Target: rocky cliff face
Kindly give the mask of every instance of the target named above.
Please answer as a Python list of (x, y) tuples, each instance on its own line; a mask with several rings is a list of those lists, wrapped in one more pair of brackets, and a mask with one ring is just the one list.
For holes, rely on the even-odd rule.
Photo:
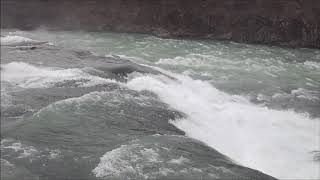
[(201, 0), (1, 0), (1, 28), (14, 28), (31, 29), (41, 27), (45, 27), (51, 29), (77, 29), (98, 31), (103, 30), (108, 30), (126, 32), (151, 33), (164, 37), (187, 37), (220, 39), (241, 42), (270, 44), (320, 48), (320, 0)]

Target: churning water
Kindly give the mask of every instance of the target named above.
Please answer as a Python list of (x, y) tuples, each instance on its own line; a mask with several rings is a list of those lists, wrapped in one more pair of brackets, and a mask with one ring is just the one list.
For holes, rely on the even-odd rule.
[[(35, 113), (34, 118), (41, 122), (31, 122), (23, 128), (30, 128), (11, 136), (15, 139), (5, 139), (1, 141), (1, 151), (12, 148), (16, 152), (20, 149), (25, 148), (19, 156), (40, 155), (47, 153), (48, 157), (57, 156), (62, 152), (47, 145), (43, 151), (14, 141), (23, 135), (45, 127), (51, 133), (38, 135), (51, 136), (56, 131), (63, 134), (76, 123), (87, 123), (80, 120), (86, 116), (94, 122), (85, 126), (92, 129), (76, 129), (60, 139), (54, 138), (53, 142), (65, 142), (84, 131), (89, 131), (90, 139), (86, 136), (78, 142), (88, 143), (85, 148), (98, 148), (110, 136), (94, 125), (98, 118), (106, 118), (106, 114), (118, 111), (116, 123), (126, 126), (126, 118), (135, 117), (154, 118), (157, 114), (165, 113), (167, 118), (173, 126), (185, 132), (187, 136), (201, 141), (232, 159), (236, 163), (258, 170), (278, 178), (290, 179), (297, 178), (320, 178), (318, 155), (320, 148), (320, 51), (313, 49), (293, 49), (203, 40), (182, 40), (162, 39), (147, 35), (91, 32), (58, 32), (36, 31), (29, 32), (2, 30), (10, 38), (2, 39), (1, 43), (6, 45), (33, 42), (47, 41), (55, 45), (69, 49), (87, 50), (97, 55), (127, 59), (162, 72), (160, 75), (135, 73), (130, 74), (124, 82), (109, 79), (93, 75), (83, 68), (54, 68), (42, 62), (41, 67), (24, 62), (14, 61), (1, 65), (1, 108), (10, 113), (22, 113), (28, 111)], [(163, 163), (157, 150), (144, 148), (135, 154), (135, 149), (142, 146), (133, 143), (113, 149), (102, 149), (94, 153), (106, 153), (99, 163), (94, 162), (90, 170), (98, 177), (118, 176), (146, 178), (156, 176), (161, 172), (139, 170), (143, 165), (132, 166), (132, 161), (120, 159), (130, 156), (143, 156), (144, 162), (134, 161), (134, 163)], [(8, 92), (16, 92), (20, 89), (43, 89), (55, 87), (65, 81), (72, 81), (77, 84), (72, 92), (78, 94), (62, 100), (49, 102), (39, 110), (30, 105), (39, 101), (26, 102), (32, 108), (19, 106), (9, 111), (13, 95)], [(109, 83), (117, 85), (102, 92), (87, 90), (88, 88)], [(31, 137), (41, 141), (52, 142), (49, 137)], [(190, 160), (180, 156), (176, 161), (180, 163), (188, 163)], [(174, 173), (168, 166), (163, 173)], [(173, 134), (168, 130), (163, 130), (164, 134)], [(144, 174), (140, 176), (132, 176), (131, 173)], [(8, 130), (8, 134), (14, 134), (12, 130)]]

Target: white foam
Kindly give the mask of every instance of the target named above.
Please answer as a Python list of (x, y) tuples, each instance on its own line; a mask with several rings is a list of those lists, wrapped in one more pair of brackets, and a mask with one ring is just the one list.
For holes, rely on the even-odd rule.
[(8, 161), (4, 159), (1, 158), (0, 161), (1, 159), (1, 167), (3, 165), (9, 167), (7, 166), (11, 167), (14, 167), (14, 165)]
[(292, 111), (286, 111), (272, 110), (265, 107), (260, 107), (251, 103), (242, 97), (229, 95), (218, 90), (208, 83), (200, 80), (194, 80), (188, 77), (170, 74), (177, 79), (176, 81), (162, 76), (141, 76), (131, 79), (127, 84), (128, 87), (136, 90), (149, 90), (158, 94), (161, 99), (172, 107), (187, 114), (187, 118), (171, 122), (187, 133), (187, 135), (200, 140), (235, 160), (243, 165), (259, 170), (279, 178), (305, 178), (319, 178), (319, 163), (313, 161), (310, 152), (319, 149), (319, 119), (311, 119), (307, 116), (302, 114), (298, 114)]
[[(1, 66), (2, 70), (1, 71), (1, 80), (7, 81), (11, 83), (19, 86), (25, 88), (44, 88), (53, 86), (56, 82), (62, 82), (66, 80), (78, 80), (79, 86), (92, 86), (107, 83), (112, 81), (110, 80), (91, 75), (82, 71), (81, 69), (62, 69), (43, 67), (37, 67), (26, 63), (20, 62), (11, 62), (13, 63), (6, 64)], [(85, 79), (85, 82), (81, 81)]]
[(312, 70), (320, 70), (320, 62), (311, 61), (307, 61), (303, 63), (305, 67), (306, 67)]
[(303, 99), (312, 100), (319, 100), (320, 97), (318, 97), (315, 95), (313, 94), (317, 94), (317, 92), (304, 89), (305, 88), (297, 88), (299, 89), (295, 89), (291, 91), (291, 95), (293, 95), (295, 97)]
[(0, 38), (1, 42), (1, 45), (4, 46), (20, 46), (29, 45), (42, 44), (46, 42), (42, 42), (38, 41), (28, 38), (20, 36), (12, 35), (8, 35), (10, 36), (5, 36)]
[(48, 158), (51, 159), (55, 159), (61, 156), (61, 151), (59, 149), (55, 149), (53, 150), (49, 150), (49, 154)]
[(228, 61), (228, 63), (233, 64), (237, 64), (237, 62), (235, 61), (231, 61), (227, 59), (225, 59), (212, 55), (197, 54), (191, 53), (192, 54), (188, 54), (185, 56), (179, 56), (172, 58), (162, 58), (154, 64), (159, 64), (176, 65), (192, 67), (205, 67), (214, 65), (214, 63), (224, 62)]
[(190, 162), (190, 160), (182, 156), (181, 156), (177, 159), (172, 159), (168, 162), (170, 163), (175, 164), (181, 164)]
[(51, 111), (54, 111), (52, 112), (64, 110), (70, 108), (70, 105), (74, 106), (73, 111), (82, 110), (82, 108), (87, 108), (87, 104), (94, 105), (103, 106), (118, 107), (120, 102), (121, 103), (134, 103), (140, 106), (148, 107), (162, 107), (163, 104), (158, 104), (154, 103), (156, 99), (155, 98), (157, 97), (148, 96), (144, 96), (142, 95), (138, 96), (129, 94), (125, 94), (118, 91), (94, 91), (87, 94), (81, 95), (83, 96), (77, 97), (69, 98), (55, 102), (45, 107), (40, 109), (35, 115), (36, 116), (42, 116), (40, 115), (44, 112)]
[[(104, 154), (104, 156), (100, 158), (100, 162), (96, 168), (92, 171), (96, 177), (102, 178), (106, 178), (135, 179), (158, 179), (164, 176), (168, 176), (172, 175), (177, 176), (181, 175), (183, 173), (202, 173), (201, 169), (193, 167), (186, 167), (182, 164), (187, 163), (191, 163), (191, 160), (188, 159), (181, 156), (178, 159), (174, 154), (170, 153), (170, 149), (161, 147), (156, 144), (149, 146), (142, 145), (139, 140), (133, 140), (130, 144), (121, 146), (115, 149)], [(175, 158), (170, 158), (172, 156)]]
[(14, 142), (9, 145), (5, 145), (5, 143), (10, 142), (13, 140), (9, 140), (5, 139), (1, 141), (1, 151), (3, 151), (5, 149), (12, 149), (14, 151), (19, 153), (19, 156), (16, 158), (26, 158), (32, 156), (33, 156), (39, 153), (39, 151), (35, 148), (33, 146), (29, 146), (21, 143), (19, 142)]
[[(134, 144), (130, 145), (123, 145), (118, 148), (106, 153), (103, 157), (100, 158), (100, 162), (97, 167), (92, 172), (98, 177), (123, 177), (130, 178), (137, 177), (145, 179), (149, 178), (148, 174), (143, 170), (151, 163), (156, 163), (158, 160), (158, 155), (155, 149), (144, 149), (144, 147), (138, 144)], [(140, 152), (135, 149), (141, 149)]]
[[(41, 158), (46, 157), (49, 159), (54, 159), (59, 158), (63, 155), (62, 154), (61, 150), (57, 149), (52, 149), (46, 148), (44, 151), (42, 148), (42, 150), (30, 145), (25, 144), (19, 141), (17, 141), (13, 139), (2, 139), (1, 142), (1, 153), (5, 154), (7, 154), (3, 156), (7, 156), (9, 154), (6, 152), (4, 151), (8, 150), (13, 151), (16, 153), (15, 158), (23, 158), (21, 159), (27, 158), (32, 161), (32, 160)], [(12, 153), (10, 152), (8, 153), (10, 154)]]

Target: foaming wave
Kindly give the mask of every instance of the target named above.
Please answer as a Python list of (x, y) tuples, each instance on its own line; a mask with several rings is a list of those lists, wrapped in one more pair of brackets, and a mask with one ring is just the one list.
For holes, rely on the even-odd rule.
[[(313, 70), (320, 70), (320, 62), (308, 61), (307, 61), (303, 63), (304, 65), (305, 66), (310, 69)], [(320, 61), (320, 58), (319, 59)]]
[(39, 111), (38, 114), (42, 112), (41, 111), (50, 109), (56, 111), (56, 109), (65, 109), (69, 107), (67, 106), (74, 105), (78, 108), (81, 108), (82, 105), (86, 106), (84, 105), (91, 104), (89, 105), (98, 104), (112, 106), (118, 106), (119, 101), (120, 102), (133, 102), (141, 106), (151, 106), (149, 107), (161, 106), (161, 104), (158, 104), (154, 103), (155, 98), (153, 97), (149, 97), (141, 95), (142, 96), (138, 96), (127, 94), (123, 94), (116, 91), (100, 91), (102, 92), (96, 91), (94, 91), (79, 97), (75, 97), (62, 100), (55, 102), (44, 108)]
[(147, 179), (153, 174), (145, 172), (144, 171), (145, 168), (153, 164), (161, 162), (159, 158), (158, 150), (154, 148), (146, 148), (141, 145), (137, 144), (131, 145), (123, 145), (118, 148), (106, 153), (100, 160), (101, 160), (97, 167), (92, 172), (98, 177), (125, 177), (130, 179), (133, 178)]
[(294, 97), (310, 100), (319, 100), (320, 97), (318, 97), (318, 93), (320, 96), (320, 93), (316, 91), (313, 91), (307, 90), (303, 88), (299, 88), (291, 91), (291, 95), (295, 96)]
[(20, 62), (13, 62), (1, 66), (1, 80), (6, 81), (24, 88), (44, 88), (54, 86), (55, 83), (71, 80), (80, 81), (76, 83), (80, 86), (92, 86), (96, 85), (110, 82), (111, 80), (106, 79), (94, 76), (84, 72), (80, 69), (62, 69), (43, 67), (37, 67), (26, 63)]
[(202, 167), (197, 164), (193, 164), (192, 160), (175, 153), (174, 149), (155, 143), (144, 143), (139, 140), (132, 140), (129, 144), (123, 145), (104, 154), (100, 159), (99, 163), (92, 172), (99, 178), (124, 179), (167, 179), (164, 177), (170, 177), (174, 179), (178, 177), (190, 177), (191, 174), (200, 177), (207, 176), (211, 178), (216, 176), (212, 172), (217, 172), (216, 167)]
[(292, 111), (284, 111), (274, 110), (252, 104), (243, 97), (230, 95), (218, 90), (208, 83), (200, 80), (194, 80), (188, 77), (179, 75), (173, 75), (177, 81), (161, 76), (145, 76), (133, 77), (126, 85), (135, 90), (149, 90), (154, 92), (165, 102), (174, 108), (185, 113), (187, 118), (171, 122), (176, 126), (186, 132), (188, 136), (198, 139), (225, 154), (241, 164), (261, 171), (279, 178), (319, 178), (319, 163), (313, 161), (311, 152), (319, 149), (319, 119), (311, 119), (306, 115), (296, 113)]
[(13, 142), (13, 140), (9, 139), (2, 139), (1, 142), (1, 151), (4, 151), (6, 149), (11, 149), (15, 152), (18, 152), (19, 154), (20, 155), (16, 158), (27, 158), (27, 157), (36, 155), (40, 152), (37, 149), (32, 146), (30, 146), (23, 144), (19, 142)]
[(47, 157), (49, 159), (53, 159), (60, 158), (62, 155), (60, 150), (58, 149), (50, 149), (48, 148), (40, 150), (33, 146), (25, 144), (19, 141), (17, 141), (13, 139), (1, 139), (1, 152), (4, 157), (12, 156), (19, 159), (26, 159), (24, 158), (33, 159), (38, 159), (43, 157)]
[(179, 56), (178, 56), (174, 58), (163, 58), (156, 62), (156, 64), (162, 64), (175, 65), (197, 67), (206, 67), (211, 65), (215, 63), (224, 62), (225, 64), (227, 60), (229, 64), (235, 64), (239, 63), (235, 61), (231, 61), (227, 59), (218, 57), (213, 55), (195, 54), (191, 54), (193, 53), (186, 55), (185, 57)]
[(7, 36), (1, 37), (1, 45), (6, 46), (17, 46), (32, 45), (43, 44), (47, 42), (43, 42), (39, 41), (24, 37), (20, 36), (12, 35)]

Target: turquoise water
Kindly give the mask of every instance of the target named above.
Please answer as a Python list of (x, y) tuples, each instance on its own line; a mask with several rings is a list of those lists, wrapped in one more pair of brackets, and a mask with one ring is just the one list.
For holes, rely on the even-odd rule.
[[(187, 136), (197, 139), (203, 142), (241, 164), (261, 171), (280, 178), (314, 178), (319, 177), (319, 163), (312, 160), (312, 152), (320, 150), (319, 144), (320, 90), (320, 50), (312, 49), (292, 49), (259, 45), (250, 45), (219, 41), (162, 39), (152, 36), (136, 34), (89, 32), (50, 32), (42, 30), (29, 32), (10, 30), (3, 30), (3, 34), (21, 36), (43, 41), (69, 49), (87, 50), (99, 56), (116, 57), (130, 60), (136, 63), (152, 67), (174, 78), (174, 80), (166, 77), (133, 73), (128, 78), (126, 83), (117, 83), (136, 92), (150, 91), (156, 94), (163, 103), (185, 115), (185, 117), (177, 117), (178, 121), (170, 122), (176, 127), (184, 131)], [(134, 99), (129, 101), (120, 94), (89, 94), (80, 97), (94, 105), (81, 105), (81, 112), (74, 112), (66, 107), (54, 109), (62, 114), (59, 118), (62, 127), (71, 125), (63, 122), (67, 116), (74, 120), (89, 113), (96, 114), (98, 119), (106, 115), (103, 109), (118, 103), (124, 106), (128, 103), (146, 108), (144, 103)], [(53, 72), (29, 65), (16, 63), (5, 66), (4, 74), (9, 82), (13, 72), (18, 73), (24, 69), (30, 69), (27, 73), (20, 75), (27, 79), (39, 75), (42, 79), (33, 84), (36, 87), (48, 81), (57, 81), (56, 73), (67, 74), (62, 78), (69, 79), (82, 78), (88, 75), (81, 73), (82, 69), (74, 70), (67, 69)], [(95, 172), (103, 177), (104, 173), (97, 170), (105, 168), (107, 162), (101, 161)], [(106, 151), (105, 159), (110, 159), (113, 153), (121, 150)], [(132, 115), (135, 110), (131, 109), (120, 116), (124, 118)], [(99, 83), (101, 79), (90, 77)], [(48, 107), (60, 107), (58, 103)], [(45, 119), (58, 117), (51, 117), (39, 116)], [(96, 136), (101, 140), (98, 133), (92, 132)], [(155, 117), (155, 113), (151, 113), (150, 117)], [(56, 113), (51, 108), (49, 113)], [(151, 104), (155, 108), (159, 107), (155, 104)], [(103, 106), (98, 105), (103, 101)], [(111, 111), (117, 111), (116, 107)], [(143, 116), (143, 113), (137, 115)]]

